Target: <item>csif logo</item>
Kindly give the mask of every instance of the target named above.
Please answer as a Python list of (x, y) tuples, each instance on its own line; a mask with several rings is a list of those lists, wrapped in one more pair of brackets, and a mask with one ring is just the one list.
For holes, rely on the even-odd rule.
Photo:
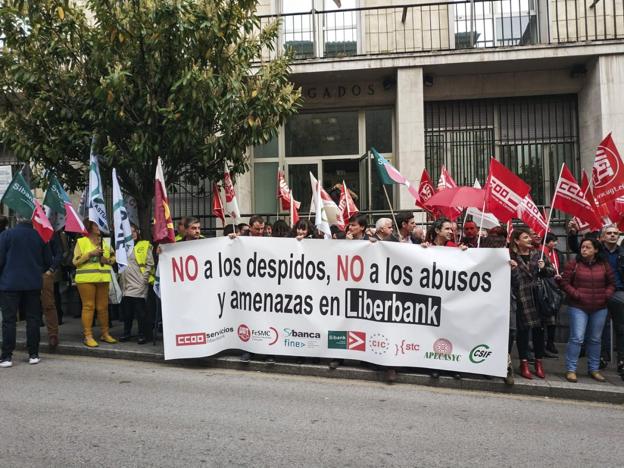
[(485, 344), (479, 344), (473, 348), (470, 352), (469, 356), (469, 360), (473, 363), (477, 364), (481, 363), (491, 356), (492, 352), (489, 346)]

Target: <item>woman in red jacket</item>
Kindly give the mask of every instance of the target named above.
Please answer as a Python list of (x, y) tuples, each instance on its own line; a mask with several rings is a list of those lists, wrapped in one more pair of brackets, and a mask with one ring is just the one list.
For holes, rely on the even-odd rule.
[(601, 344), (601, 337), (607, 314), (607, 302), (609, 298), (615, 291), (615, 279), (613, 271), (607, 261), (602, 257), (600, 243), (594, 239), (584, 239), (580, 246), (580, 252), (576, 259), (567, 264), (561, 279), (561, 286), (568, 296), (569, 300), (568, 306), (570, 334), (566, 352), (566, 379), (571, 382), (577, 382), (576, 370), (581, 347), (587, 335), (586, 348), (589, 376), (600, 382), (606, 381), (599, 371)]

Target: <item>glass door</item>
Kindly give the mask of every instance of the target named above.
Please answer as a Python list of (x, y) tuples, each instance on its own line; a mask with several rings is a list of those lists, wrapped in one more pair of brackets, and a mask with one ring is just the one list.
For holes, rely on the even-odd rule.
[(288, 184), (292, 191), (295, 199), (301, 202), (299, 213), (309, 213), (312, 199), (312, 191), (309, 173), (311, 172), (318, 180), (319, 168), (319, 163), (314, 162), (312, 163), (289, 163), (287, 166)]

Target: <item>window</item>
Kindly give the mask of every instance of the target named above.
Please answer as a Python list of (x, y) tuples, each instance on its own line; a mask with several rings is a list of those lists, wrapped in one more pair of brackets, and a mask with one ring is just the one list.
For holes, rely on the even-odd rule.
[(286, 124), (286, 157), (317, 156), (348, 155), (359, 155), (358, 138), (358, 112), (333, 112), (331, 113), (319, 113), (301, 114), (291, 117)]

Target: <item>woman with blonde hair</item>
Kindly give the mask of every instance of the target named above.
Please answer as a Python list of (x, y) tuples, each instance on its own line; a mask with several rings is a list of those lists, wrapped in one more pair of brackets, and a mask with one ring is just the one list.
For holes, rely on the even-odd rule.
[(93, 319), (96, 310), (101, 333), (100, 340), (110, 344), (118, 343), (109, 333), (109, 316), (108, 311), (109, 285), (111, 281), (112, 267), (115, 262), (115, 254), (109, 242), (104, 242), (98, 226), (95, 222), (88, 220), (84, 222), (87, 235), (78, 239), (74, 250), (73, 263), (76, 268), (75, 280), (82, 304), (82, 321), (84, 332), (84, 344), (88, 347), (97, 347), (98, 343), (93, 337)]

